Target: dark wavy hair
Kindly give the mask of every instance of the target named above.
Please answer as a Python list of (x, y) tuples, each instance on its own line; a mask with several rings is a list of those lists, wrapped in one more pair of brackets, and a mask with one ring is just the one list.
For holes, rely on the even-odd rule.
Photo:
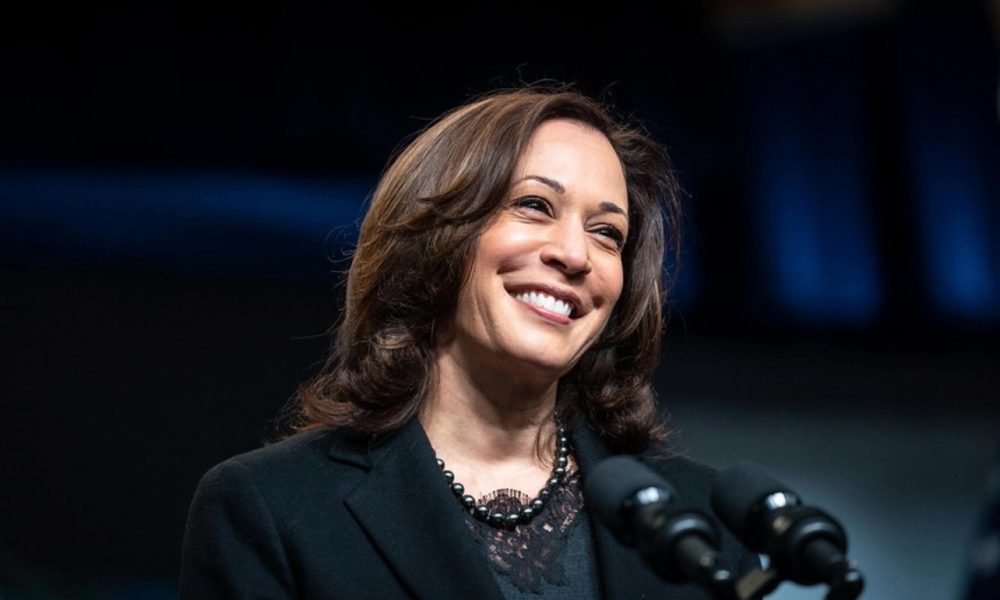
[(326, 363), (319, 373), (297, 391), (294, 427), (299, 430), (330, 425), (360, 434), (377, 435), (397, 429), (416, 415), (434, 383), (434, 322), (452, 316), (481, 232), (501, 206), (510, 189), (513, 172), (534, 131), (546, 120), (565, 117), (587, 125), (606, 135), (621, 161), (627, 185), (630, 233), (623, 251), (624, 287), (608, 323), (598, 339), (558, 384), (557, 409), (567, 420), (581, 413), (607, 442), (624, 451), (641, 451), (667, 434), (658, 415), (650, 380), (659, 356), (665, 283), (662, 268), (667, 230), (675, 253), (678, 247), (680, 214), (679, 190), (666, 150), (638, 127), (617, 119), (605, 105), (568, 87), (531, 87), (496, 91), (451, 110), (426, 127), (389, 162), (373, 194), (348, 273), (345, 304)]

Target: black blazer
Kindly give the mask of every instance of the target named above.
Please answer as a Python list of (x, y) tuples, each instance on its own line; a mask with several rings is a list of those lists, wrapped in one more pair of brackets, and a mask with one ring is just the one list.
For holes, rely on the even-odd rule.
[[(473, 598), (477, 600), (504, 600), (486, 559), (471, 534), (434, 460), (435, 454), (418, 420), (413, 419), (407, 426), (373, 445), (356, 443), (329, 429), (302, 433), (281, 442), (231, 458), (209, 470), (199, 483), (190, 509), (183, 546), (179, 587), (181, 599), (380, 598)], [(666, 584), (645, 565), (636, 551), (619, 544), (608, 531), (592, 522), (595, 552), (603, 594), (606, 599), (709, 600), (709, 596), (696, 586)], [(683, 500), (708, 509), (712, 469), (682, 458), (652, 463), (677, 489)], [(577, 426), (573, 432), (574, 453), (584, 476), (592, 465), (609, 454), (604, 444), (587, 427)], [(725, 532), (722, 550), (741, 573), (759, 563), (731, 536)]]

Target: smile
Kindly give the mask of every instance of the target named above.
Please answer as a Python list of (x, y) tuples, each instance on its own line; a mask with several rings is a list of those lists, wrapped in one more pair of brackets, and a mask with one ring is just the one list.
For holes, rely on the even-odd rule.
[(573, 310), (572, 305), (545, 293), (531, 291), (515, 294), (514, 297), (518, 300), (532, 305), (553, 313), (559, 314), (565, 317), (569, 317)]

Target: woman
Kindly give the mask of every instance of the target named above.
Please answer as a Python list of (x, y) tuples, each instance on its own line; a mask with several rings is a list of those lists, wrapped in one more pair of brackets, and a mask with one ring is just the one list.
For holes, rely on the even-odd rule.
[[(185, 537), (180, 587), (185, 598), (519, 597), (608, 598), (706, 598), (695, 586), (667, 585), (588, 517), (579, 489), (590, 465), (613, 453), (657, 454), (665, 435), (650, 385), (660, 340), (665, 210), (671, 231), (676, 233), (679, 210), (676, 188), (665, 153), (649, 137), (613, 119), (601, 105), (571, 90), (519, 89), (491, 94), (451, 111), (424, 130), (391, 162), (375, 190), (348, 276), (345, 309), (326, 368), (298, 394), (299, 433), (273, 445), (227, 460), (205, 475), (194, 497)], [(710, 469), (677, 457), (651, 462), (692, 502), (707, 506)], [(754, 560), (728, 536), (722, 549), (744, 569)]]

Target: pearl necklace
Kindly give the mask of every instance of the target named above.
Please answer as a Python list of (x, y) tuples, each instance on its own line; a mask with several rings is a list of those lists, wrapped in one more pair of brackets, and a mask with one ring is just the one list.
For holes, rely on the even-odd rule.
[(454, 472), (446, 469), (444, 461), (438, 457), (435, 461), (442, 470), (449, 488), (465, 509), (475, 518), (496, 527), (512, 528), (520, 524), (527, 524), (542, 511), (560, 483), (564, 481), (567, 473), (569, 449), (569, 439), (565, 427), (556, 419), (556, 449), (552, 472), (544, 487), (539, 491), (536, 497), (518, 511), (505, 514), (501, 512), (491, 512), (487, 505), (478, 503), (472, 495), (466, 494), (464, 486), (455, 480)]

